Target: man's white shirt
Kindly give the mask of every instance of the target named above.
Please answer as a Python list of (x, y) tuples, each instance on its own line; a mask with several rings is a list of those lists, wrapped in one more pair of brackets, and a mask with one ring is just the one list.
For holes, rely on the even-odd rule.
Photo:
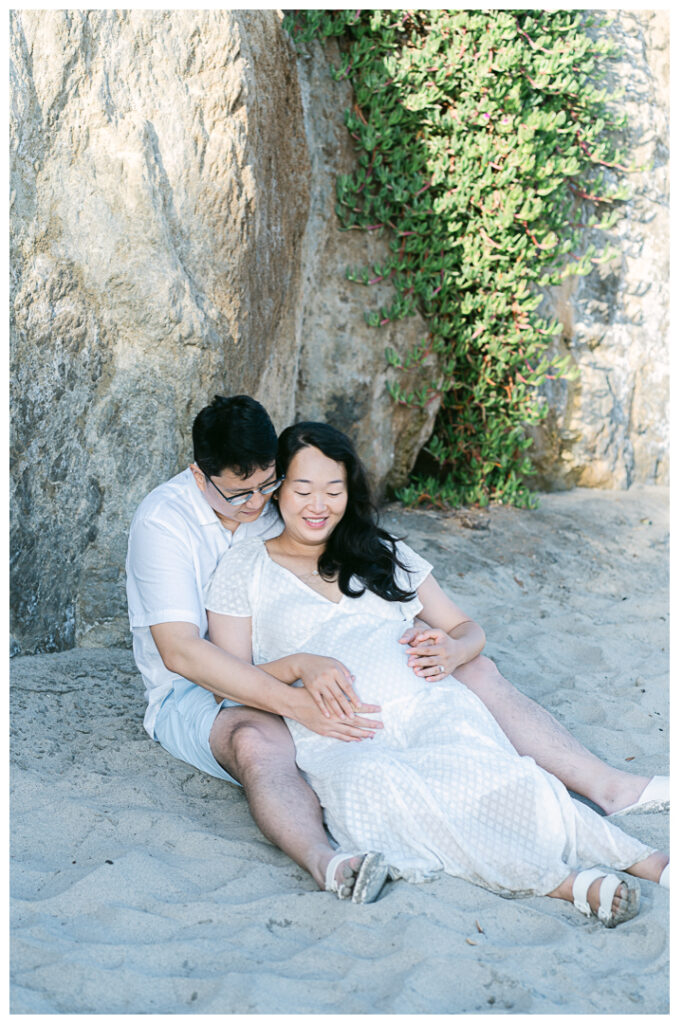
[(144, 723), (145, 729), (154, 739), (154, 724), (160, 705), (179, 677), (166, 668), (155, 644), (149, 626), (165, 622), (181, 621), (197, 625), (201, 637), (207, 637), (207, 621), (204, 599), (205, 589), (221, 557), (232, 545), (254, 537), (266, 539), (279, 535), (283, 527), (276, 509), (269, 503), (258, 519), (240, 524), (234, 532), (226, 529), (203, 497), (189, 468), (150, 492), (138, 507), (131, 525), (126, 564), (128, 608), (135, 660), (144, 680), (148, 702)]

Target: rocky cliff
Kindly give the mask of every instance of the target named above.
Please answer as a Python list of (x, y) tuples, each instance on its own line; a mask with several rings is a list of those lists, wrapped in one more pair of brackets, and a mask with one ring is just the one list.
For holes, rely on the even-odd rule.
[(143, 494), (187, 462), (191, 417), (217, 392), (250, 392), (265, 400), (281, 424), (294, 417), (302, 238), (308, 206), (308, 159), (296, 72), (277, 12), (20, 11), (12, 18), (12, 307), (13, 611), (22, 649), (58, 649), (72, 644), (123, 641), (126, 629), (122, 573), (129, 519)]
[[(346, 267), (382, 260), (381, 240), (358, 232), (339, 232), (334, 211), (335, 175), (354, 166), (343, 114), (351, 99), (347, 85), (332, 82), (327, 71), (335, 53), (313, 46), (308, 57), (297, 57), (277, 11), (19, 11), (11, 17), (11, 517), (13, 650), (24, 652), (127, 643), (123, 567), (129, 518), (145, 493), (189, 462), (191, 419), (215, 393), (249, 392), (265, 403), (279, 429), (296, 418), (322, 417), (354, 434), (379, 488), (404, 478), (431, 429), (434, 412), (410, 416), (390, 402), (383, 352), (388, 344), (404, 354), (425, 334), (419, 317), (378, 331), (366, 327), (367, 290), (345, 279)], [(666, 13), (624, 12), (616, 26), (626, 43), (622, 74), (637, 123), (632, 141), (638, 155), (655, 162), (641, 177), (618, 239), (624, 257), (607, 278), (579, 281), (573, 292), (553, 298), (565, 328), (563, 339), (583, 369), (580, 383), (548, 393), (554, 413), (536, 448), (542, 484), (553, 487), (579, 482), (611, 487), (665, 479), (666, 179)]]
[(22, 11), (13, 13), (11, 24), (12, 605), (15, 651), (56, 650), (76, 644), (125, 643), (127, 635), (123, 571), (128, 523), (143, 495), (189, 462), (191, 419), (217, 393), (250, 392), (267, 406), (278, 428), (303, 417), (323, 417), (356, 435), (379, 489), (394, 471), (406, 473), (430, 430), (430, 415), (415, 420), (390, 404), (383, 351), (388, 341), (404, 352), (423, 325), (411, 324), (388, 339), (371, 336), (363, 321), (364, 295), (345, 293), (344, 269), (367, 254), (367, 244), (338, 232), (334, 210), (334, 170), (338, 157), (351, 160), (342, 116), (349, 96), (334, 91), (322, 52), (315, 72), (324, 92), (304, 90), (306, 117), (294, 50), (277, 11)]
[(543, 310), (557, 318), (563, 328), (559, 346), (579, 370), (577, 381), (549, 383), (545, 391), (551, 413), (540, 429), (535, 429), (532, 456), (539, 474), (537, 485), (551, 490), (576, 486), (624, 488), (634, 483), (669, 483), (668, 432), (669, 223), (669, 19), (666, 11), (617, 11), (609, 30), (622, 52), (606, 83), (618, 111), (623, 106), (629, 121), (623, 142), (633, 170), (623, 177), (631, 193), (618, 224), (608, 233), (590, 232), (586, 240), (595, 242), (599, 252), (610, 243), (619, 252), (616, 258), (584, 278), (572, 278), (549, 295)]
[[(357, 163), (343, 114), (354, 102), (350, 83), (333, 81), (329, 66), (340, 66), (341, 60), (336, 41), (329, 41), (325, 49), (318, 43), (309, 44), (297, 60), (311, 165), (311, 201), (304, 241), (304, 286), (302, 304), (300, 364), (296, 401), (298, 419), (322, 419), (351, 433), (380, 487), (403, 485), (421, 447), (429, 439), (439, 403), (433, 401), (423, 410), (399, 406), (390, 399), (386, 386), (388, 379), (398, 380), (398, 371), (387, 368), (385, 349), (388, 345), (403, 355), (415, 347), (428, 335), (428, 326), (419, 315), (389, 324), (380, 329), (366, 325), (365, 311), (393, 300), (393, 286), (389, 283), (367, 287), (347, 280), (346, 269), (372, 266), (387, 259), (388, 241), (372, 232), (340, 230), (335, 210), (337, 174), (354, 173)], [(428, 360), (416, 370), (401, 373), (401, 386), (409, 388), (430, 380), (434, 370)]]

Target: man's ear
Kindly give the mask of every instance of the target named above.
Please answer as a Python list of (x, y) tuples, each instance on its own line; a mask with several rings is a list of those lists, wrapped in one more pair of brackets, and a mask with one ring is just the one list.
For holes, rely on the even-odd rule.
[(192, 463), (189, 467), (198, 486), (201, 491), (206, 490), (206, 479), (204, 474), (196, 464), (197, 463)]

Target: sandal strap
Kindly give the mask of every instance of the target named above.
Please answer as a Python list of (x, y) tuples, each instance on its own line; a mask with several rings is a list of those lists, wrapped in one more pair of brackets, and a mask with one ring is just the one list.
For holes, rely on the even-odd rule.
[(342, 895), (342, 886), (337, 881), (335, 877), (335, 873), (338, 866), (342, 863), (354, 857), (360, 855), (356, 852), (349, 852), (347, 851), (338, 853), (332, 857), (327, 866), (325, 876), (325, 891), (334, 892), (340, 899), (347, 898)]
[(579, 872), (574, 880), (572, 887), (572, 893), (574, 906), (583, 914), (588, 917), (592, 917), (592, 911), (587, 898), (588, 889), (594, 881), (605, 876), (605, 871), (598, 868), (591, 868)]
[(610, 873), (605, 875), (600, 885), (599, 890), (600, 903), (597, 915), (600, 920), (605, 923), (612, 920), (612, 905), (614, 896), (618, 887), (622, 884), (622, 880), (616, 875)]

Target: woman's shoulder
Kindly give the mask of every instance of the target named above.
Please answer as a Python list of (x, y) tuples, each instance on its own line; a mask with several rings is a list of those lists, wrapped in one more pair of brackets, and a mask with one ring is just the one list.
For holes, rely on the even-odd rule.
[(260, 538), (248, 538), (238, 543), (234, 543), (219, 559), (212, 577), (214, 580), (229, 576), (242, 575), (247, 572), (251, 572), (259, 561), (263, 559), (266, 550), (264, 541)]
[(391, 535), (395, 546), (396, 557), (401, 566), (411, 577), (416, 576), (420, 576), (420, 583), (431, 572), (433, 568), (432, 564), (401, 538)]
[(204, 596), (207, 607), (215, 611), (226, 611), (228, 605), (232, 611), (235, 600), (240, 608), (260, 575), (259, 564), (265, 550), (264, 542), (258, 538), (250, 538), (233, 545), (222, 555), (205, 587)]

